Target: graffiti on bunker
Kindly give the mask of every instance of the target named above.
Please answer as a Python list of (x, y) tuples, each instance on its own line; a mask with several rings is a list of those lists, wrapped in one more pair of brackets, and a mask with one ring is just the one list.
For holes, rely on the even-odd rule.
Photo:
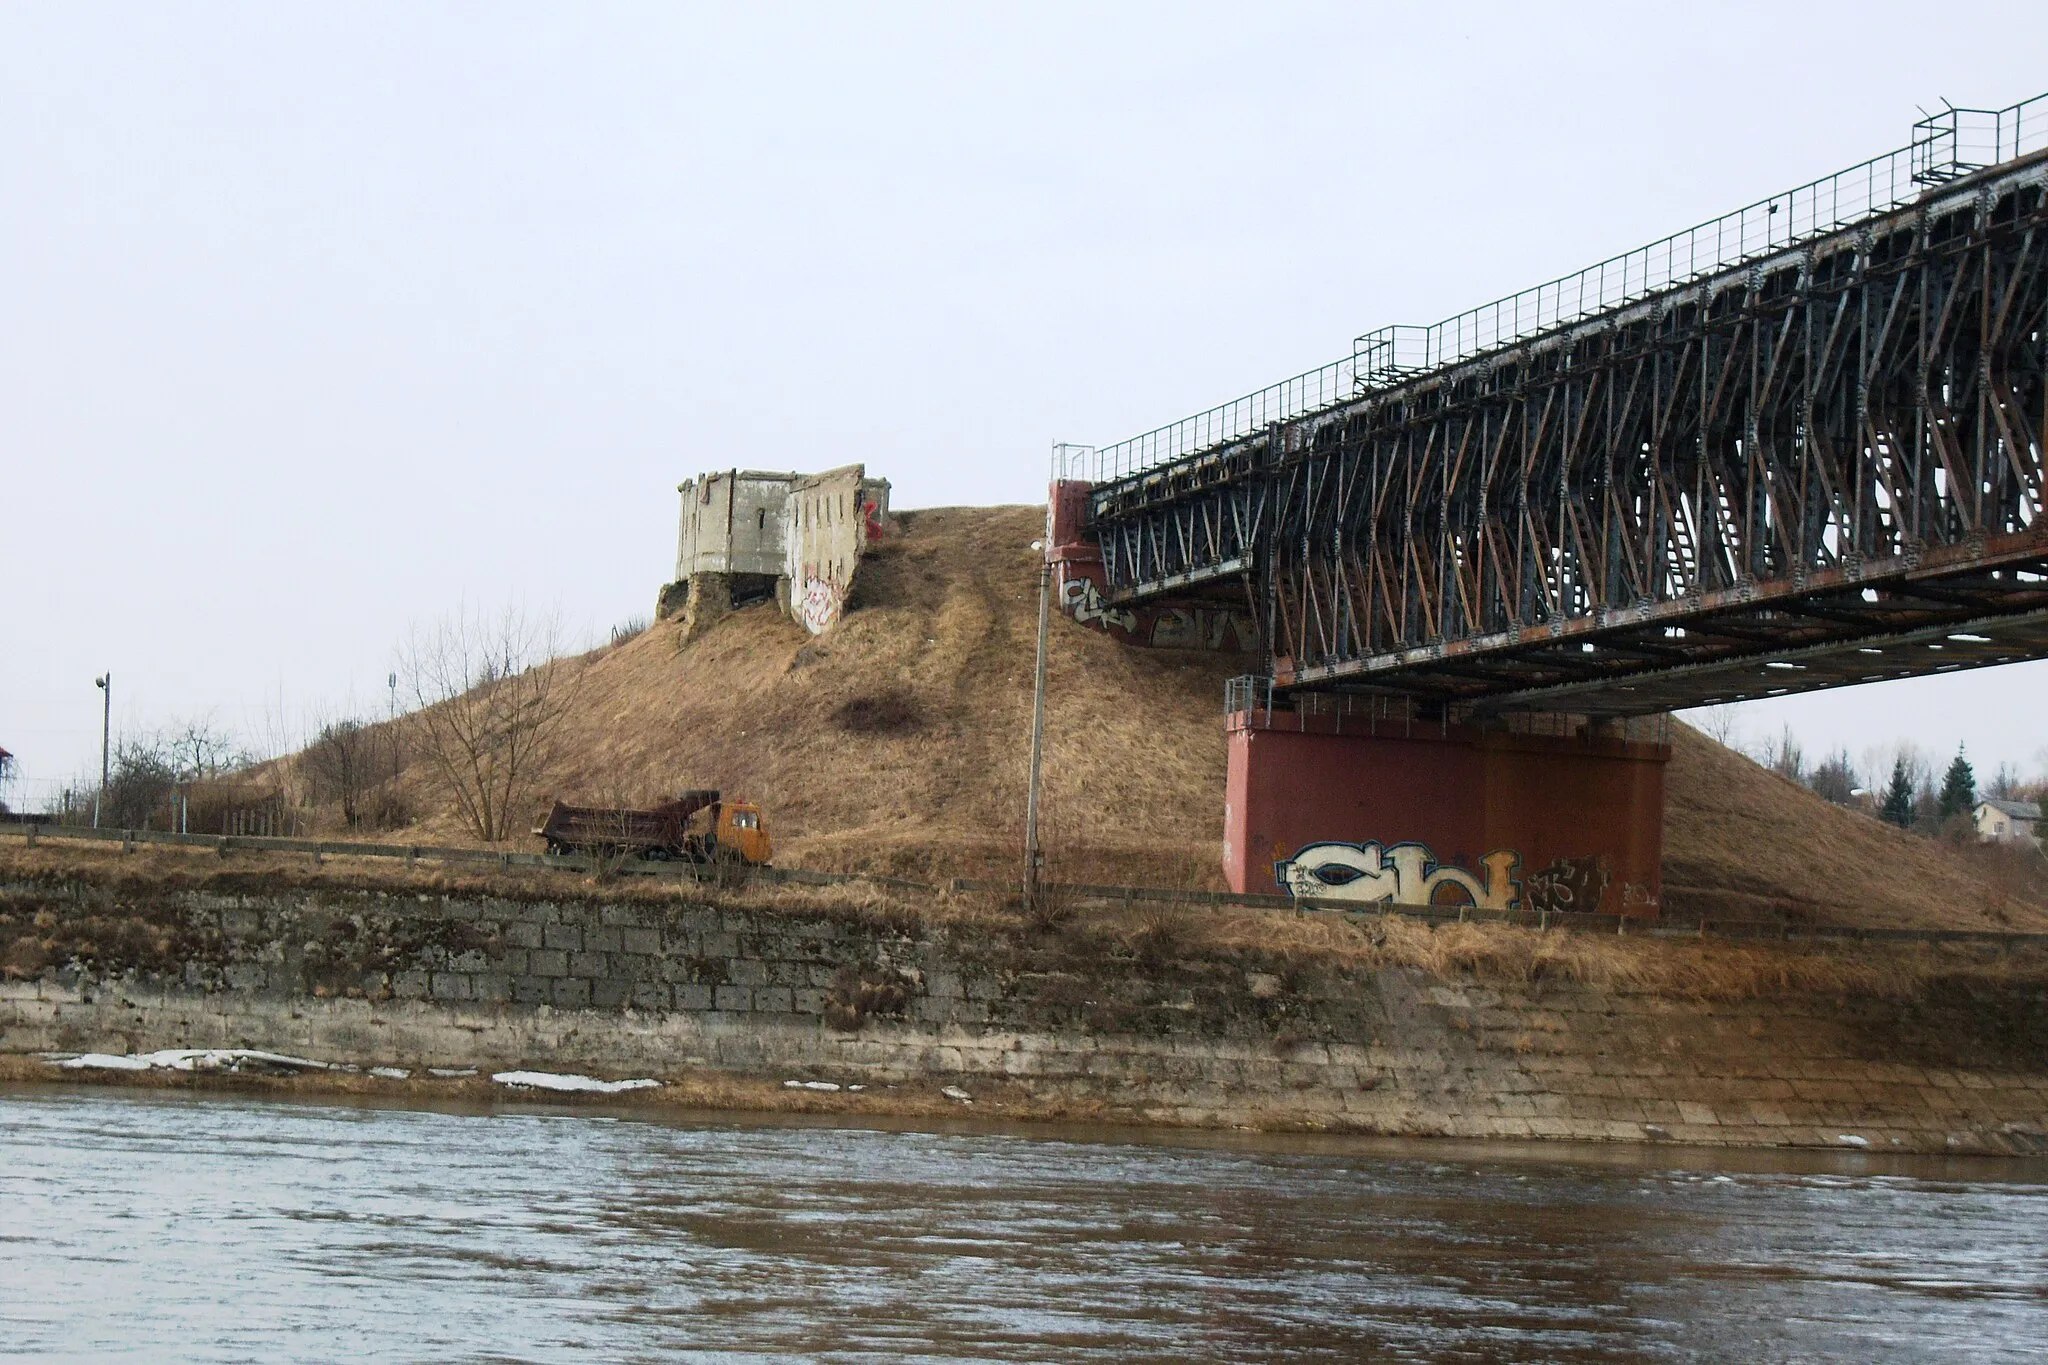
[(1384, 846), (1377, 842), (1351, 843), (1333, 841), (1307, 844), (1292, 857), (1275, 863), (1275, 881), (1295, 898), (1409, 905), (1435, 905), (1438, 890), (1453, 887), (1479, 909), (1510, 910), (1518, 907), (1519, 887), (1515, 874), (1521, 860), (1518, 853), (1505, 850), (1491, 852), (1480, 859), (1480, 873), (1441, 863), (1426, 845), (1410, 842)]
[(838, 620), (844, 596), (836, 586), (822, 579), (813, 577), (807, 581), (801, 600), (801, 613), (803, 623), (812, 635), (822, 633)]

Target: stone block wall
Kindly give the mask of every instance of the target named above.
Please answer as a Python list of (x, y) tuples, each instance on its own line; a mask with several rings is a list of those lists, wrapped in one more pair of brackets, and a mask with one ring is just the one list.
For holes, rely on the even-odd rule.
[(1919, 1003), (1814, 998), (1705, 1001), (1543, 983), (1477, 984), (1395, 969), (1361, 973), (1246, 960), (1065, 960), (1009, 944), (907, 934), (857, 916), (740, 911), (710, 906), (350, 894), (239, 895), (179, 891), (149, 910), (159, 928), (99, 953), (63, 941), (67, 923), (104, 923), (120, 907), (113, 892), (0, 886), (0, 914), (35, 913), (74, 954), (27, 972), (18, 953), (0, 992), (0, 1051), (137, 1051), (176, 1046), (253, 1046), (369, 1065), (532, 1067), (671, 1076), (697, 1068), (863, 1082), (1010, 1085), (1075, 1112), (1187, 1124), (1314, 1128), (1395, 1134), (1838, 1146), (1850, 1139), (1884, 1150), (2026, 1152), (2048, 1146), (2048, 994), (2036, 986), (1986, 987)]

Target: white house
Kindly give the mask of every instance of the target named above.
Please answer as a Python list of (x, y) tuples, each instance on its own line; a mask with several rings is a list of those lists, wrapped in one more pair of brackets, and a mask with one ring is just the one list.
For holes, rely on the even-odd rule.
[(1987, 799), (1979, 802), (1974, 811), (1975, 824), (1979, 840), (1983, 842), (2017, 842), (2037, 839), (2041, 812), (2038, 803), (1995, 799)]

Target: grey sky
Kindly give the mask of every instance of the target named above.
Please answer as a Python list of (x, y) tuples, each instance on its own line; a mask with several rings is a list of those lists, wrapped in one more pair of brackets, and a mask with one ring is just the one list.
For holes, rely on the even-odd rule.
[[(1050, 441), (1111, 442), (1347, 353), (1352, 335), (1387, 322), (1429, 322), (1903, 143), (1917, 103), (2006, 104), (2048, 88), (2048, 8), (2007, 4), (1671, 6), (1261, 6), (7, 5), (0, 12), (0, 736), (37, 786), (97, 763), (97, 672), (115, 673), (117, 730), (203, 713), (246, 732), (349, 704), (378, 709), (395, 640), (461, 601), (556, 606), (580, 638), (649, 608), (673, 553), (674, 483), (701, 468), (869, 463), (909, 506), (1041, 499)], [(2048, 664), (1772, 703), (1745, 716), (1752, 734), (1789, 719), (1815, 749), (1896, 739), (2035, 766), (2048, 734)]]

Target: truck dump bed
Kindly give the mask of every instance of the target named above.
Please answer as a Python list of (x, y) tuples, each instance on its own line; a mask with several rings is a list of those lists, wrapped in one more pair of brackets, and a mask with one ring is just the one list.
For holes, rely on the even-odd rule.
[(678, 799), (649, 809), (612, 808), (573, 806), (557, 801), (542, 826), (533, 832), (547, 841), (548, 852), (600, 851), (650, 857), (707, 858), (716, 842), (690, 832), (690, 819), (700, 811), (717, 808), (722, 794), (716, 790), (685, 791)]

